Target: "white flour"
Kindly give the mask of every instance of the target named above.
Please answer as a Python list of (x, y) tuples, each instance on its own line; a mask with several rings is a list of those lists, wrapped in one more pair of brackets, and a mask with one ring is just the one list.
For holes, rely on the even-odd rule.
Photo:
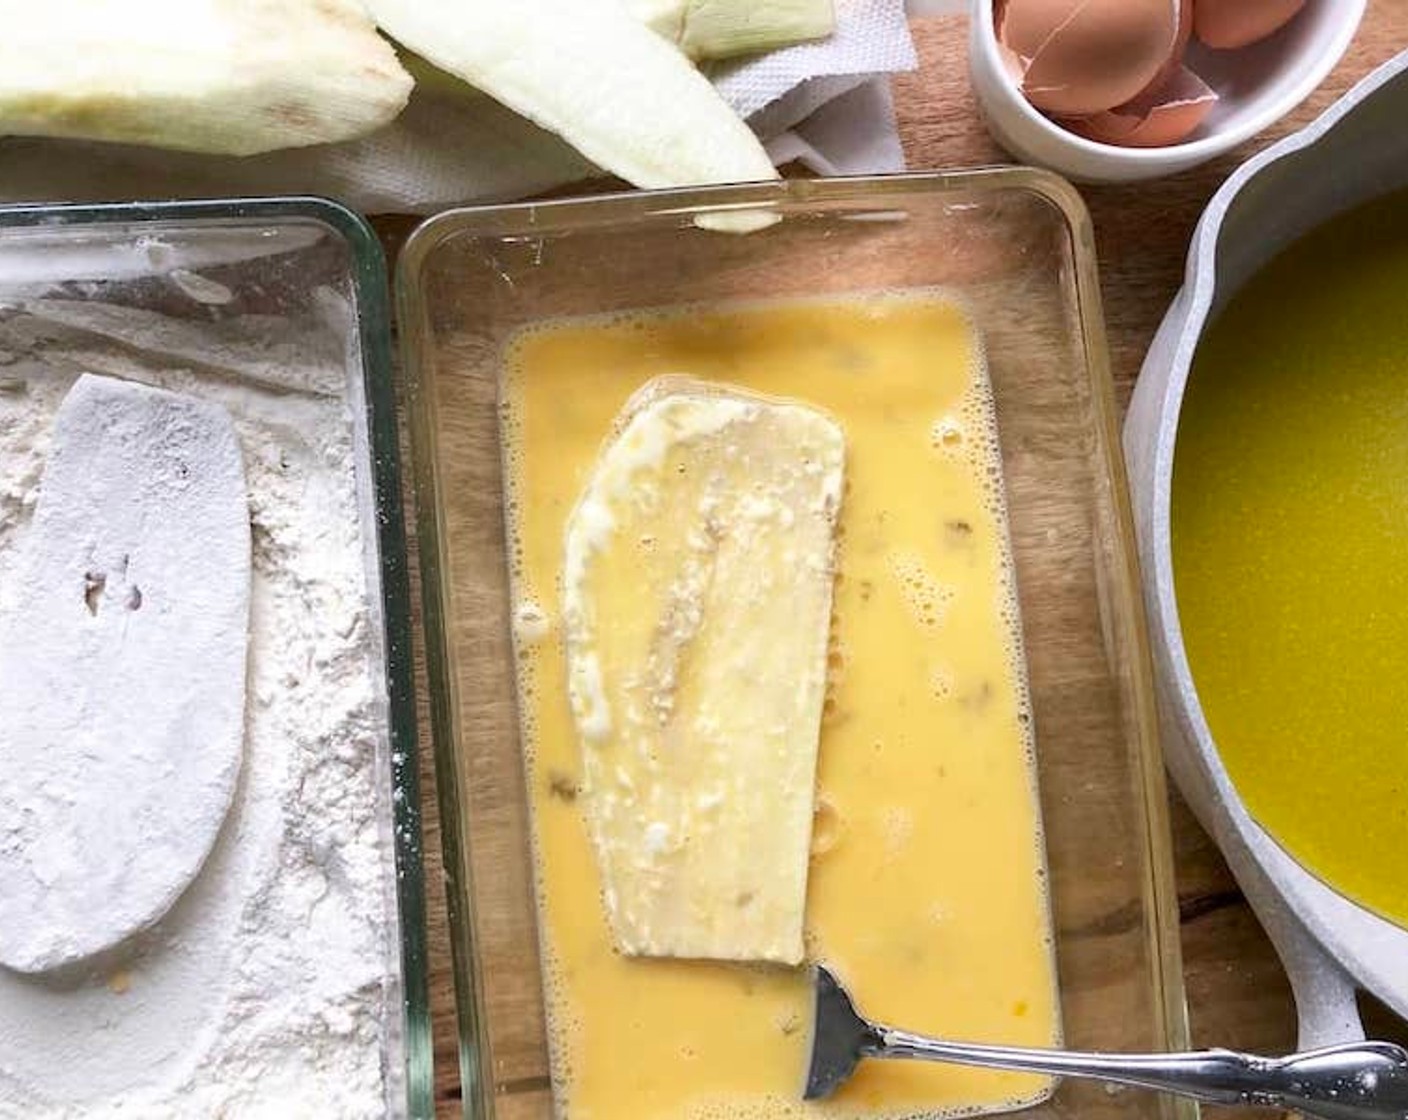
[[(393, 891), (394, 863), (383, 791), (385, 716), (375, 618), (369, 616), (354, 459), (351, 401), (326, 391), (328, 371), (340, 368), (342, 354), (318, 346), (287, 386), (258, 385), (212, 368), (194, 373), (171, 348), (154, 345), (146, 356), (73, 329), (24, 317), (0, 320), (0, 601), (25, 594), (14, 580), (16, 552), (37, 496), (53, 417), (71, 382), (84, 370), (126, 377), (220, 402), (235, 420), (246, 462), (253, 532), (249, 681), (243, 768), (235, 805), (204, 870), (160, 925), (102, 960), (41, 981), (0, 970), (0, 1118), (34, 1120), (265, 1118), (382, 1118), (401, 1085)], [(228, 340), (228, 361), (204, 358), (204, 366), (240, 370), (238, 340)]]

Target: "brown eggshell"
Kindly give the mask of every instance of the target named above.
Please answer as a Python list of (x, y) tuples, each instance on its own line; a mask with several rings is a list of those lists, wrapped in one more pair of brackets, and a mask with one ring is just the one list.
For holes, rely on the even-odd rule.
[(1194, 29), (1194, 0), (1179, 0), (1174, 48), (1164, 65), (1145, 88), (1137, 97), (1162, 86), (1172, 79), (1183, 67), (1183, 60)]
[(1028, 62), (1004, 44), (999, 41), (997, 45), (998, 52), (1003, 64), (1005, 71), (1014, 84), (1020, 88)]
[(996, 35), (1000, 43), (1015, 53), (1029, 59), (1047, 38), (1053, 29), (1076, 8), (1078, 0), (1049, 0), (1045, 4), (1031, 0), (997, 0), (994, 11)]
[(1055, 114), (1083, 116), (1113, 108), (1140, 94), (1165, 69), (1177, 48), (1180, 36), (1179, 19), (1183, 0), (1007, 0), (997, 32), (1006, 46), (1021, 58), (1030, 59), (1023, 80), (1023, 92), (1036, 107)]
[(1098, 142), (1128, 147), (1165, 147), (1181, 143), (1201, 124), (1217, 101), (1217, 94), (1190, 70), (1181, 67), (1165, 84), (1116, 109), (1081, 119), (1061, 121), (1063, 125), (1077, 134)]
[(1233, 49), (1245, 46), (1271, 35), (1291, 20), (1304, 5), (1305, 0), (1194, 0), (1194, 29), (1199, 40), (1212, 49)]

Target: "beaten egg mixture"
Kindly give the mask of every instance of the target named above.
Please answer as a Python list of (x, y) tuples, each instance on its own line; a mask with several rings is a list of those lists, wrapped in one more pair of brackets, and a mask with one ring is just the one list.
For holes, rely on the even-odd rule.
[(993, 404), (977, 335), (960, 309), (940, 296), (880, 295), (844, 301), (782, 303), (557, 323), (519, 335), (506, 353), (502, 401), (520, 688), (556, 1101), (561, 1114), (575, 1119), (660, 1120), (667, 1117), (918, 1116), (1020, 1107), (1050, 1092), (1047, 1078), (921, 1063), (865, 1063), (832, 1100), (813, 1104), (799, 1099), (808, 1054), (811, 987), (807, 969), (770, 964), (626, 956), (613, 944), (582, 798), (583, 744), (568, 698), (562, 607), (564, 532), (625, 402), (657, 377), (672, 375), (809, 405), (837, 421), (847, 443), (804, 930), (806, 957), (832, 965), (869, 1016), (952, 1038), (1030, 1045), (1055, 1045), (1060, 1029), (1030, 720), (1005, 518)]

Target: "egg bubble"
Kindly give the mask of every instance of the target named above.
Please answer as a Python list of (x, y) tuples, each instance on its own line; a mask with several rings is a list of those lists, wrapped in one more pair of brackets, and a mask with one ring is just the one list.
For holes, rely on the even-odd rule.
[(942, 701), (950, 700), (954, 696), (955, 683), (951, 672), (943, 666), (932, 666), (928, 674), (928, 679), (931, 691), (935, 699)]
[(936, 450), (947, 455), (963, 456), (966, 434), (966, 425), (961, 418), (946, 415), (933, 421), (930, 428), (930, 444)]
[(954, 589), (936, 578), (927, 568), (919, 557), (907, 552), (891, 552), (887, 558), (889, 568), (897, 583), (909, 612), (916, 623), (926, 629), (936, 629), (942, 625), (954, 596)]

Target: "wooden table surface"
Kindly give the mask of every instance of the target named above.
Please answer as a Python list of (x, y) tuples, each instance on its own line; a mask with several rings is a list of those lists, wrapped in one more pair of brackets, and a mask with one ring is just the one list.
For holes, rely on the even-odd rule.
[[(1408, 46), (1408, 0), (1370, 0), (1368, 15), (1346, 57), (1318, 91), (1288, 119), (1222, 159), (1189, 172), (1152, 183), (1082, 188), (1094, 219), (1113, 372), (1121, 402), (1126, 402), (1147, 346), (1180, 282), (1190, 233), (1206, 201), (1233, 168), (1270, 141), (1308, 122), (1368, 71)], [(1195, 1043), (1265, 1051), (1283, 1050), (1295, 1044), (1294, 1014), (1289, 987), (1275, 954), (1215, 847), (1175, 792), (1172, 813), (1188, 1001)], [(945, 17), (916, 21), (913, 26), (920, 57), (919, 70), (894, 80), (896, 109), (908, 164), (914, 170), (1010, 162), (982, 128), (967, 80), (964, 17)], [(444, 901), (432, 757), (427, 745), (422, 752), (431, 961), (431, 986), (437, 1070), (437, 1120), (451, 1120), (461, 1114), (453, 989)], [(1376, 1032), (1401, 1039), (1406, 1029), (1384, 1012), (1369, 1008)], [(377, 224), (393, 251), (409, 223), (391, 219)]]

